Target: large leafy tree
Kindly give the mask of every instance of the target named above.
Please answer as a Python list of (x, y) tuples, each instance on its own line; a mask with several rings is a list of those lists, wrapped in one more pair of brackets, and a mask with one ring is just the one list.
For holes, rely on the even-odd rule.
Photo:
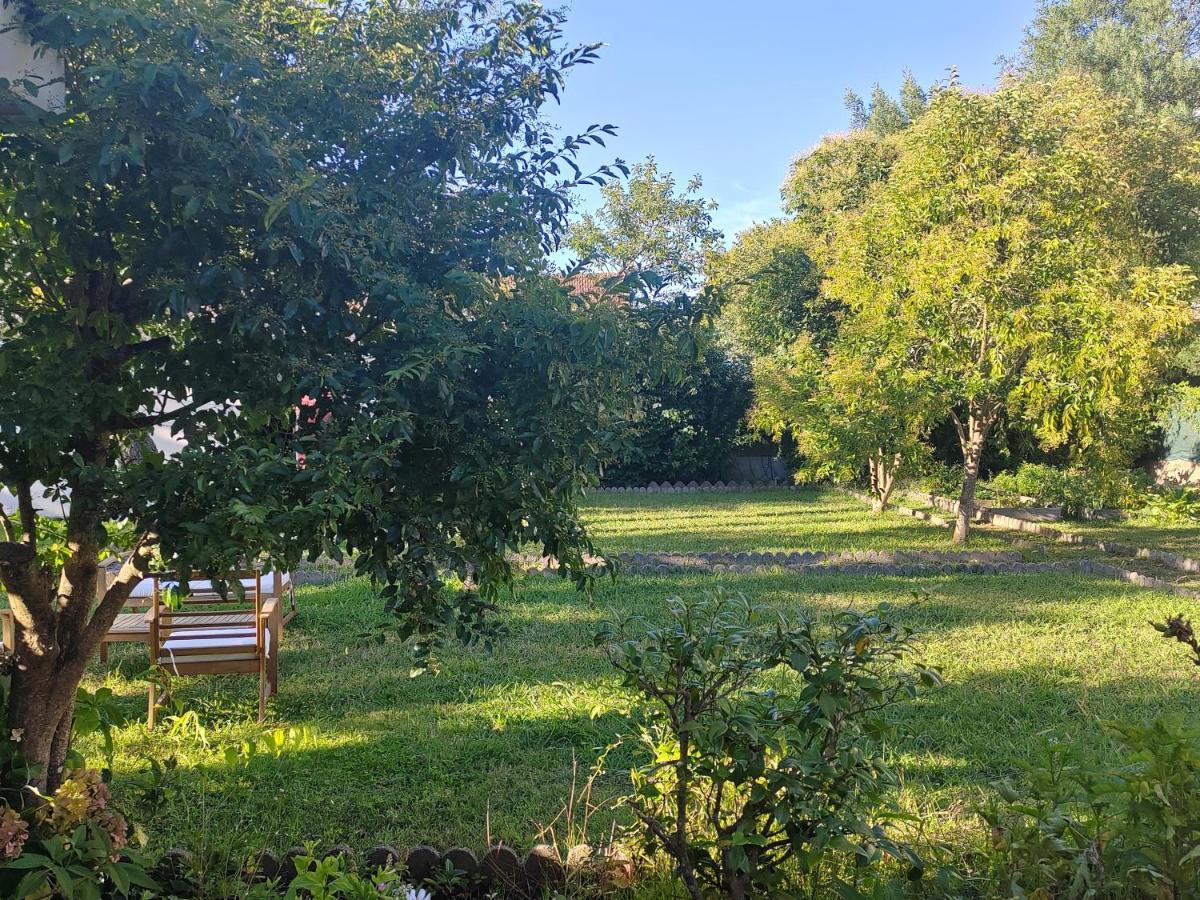
[(711, 328), (696, 326), (711, 319), (717, 292), (703, 289), (704, 266), (720, 246), (722, 236), (711, 220), (717, 205), (701, 195), (702, 183), (697, 175), (682, 186), (651, 157), (632, 166), (627, 183), (613, 182), (601, 188), (602, 204), (594, 211), (583, 214), (571, 225), (567, 245), (580, 267), (600, 275), (600, 291), (622, 290), (621, 300), (656, 323), (652, 353), (660, 364), (643, 375), (640, 411), (626, 423), (626, 446), (616, 463), (605, 472), (609, 482), (625, 484), (659, 480), (715, 479), (742, 431), (749, 400), (748, 370), (745, 362), (716, 344)]
[[(1200, 109), (1200, 4), (1194, 0), (1045, 0), (1028, 28), (1021, 52), (1011, 66), (1034, 77), (1047, 78), (1066, 70), (1085, 71), (1109, 91), (1128, 98), (1137, 117), (1155, 116), (1180, 134), (1175, 153), (1184, 153), (1200, 132), (1195, 110)], [(1197, 240), (1176, 219), (1175, 213), (1190, 202), (1190, 187), (1177, 178), (1175, 191), (1163, 190), (1147, 194), (1156, 228), (1170, 240), (1166, 249), (1171, 259), (1196, 266)], [(1195, 418), (1200, 399), (1200, 334), (1175, 360), (1174, 402), (1164, 408), (1165, 420)]]
[(938, 392), (954, 421), (964, 461), (964, 481), (954, 540), (968, 539), (980, 459), (986, 438), (1002, 417), (1031, 422), (1047, 447), (1069, 442), (1081, 453), (1124, 431), (1159, 389), (1161, 373), (1188, 324), (1194, 277), (1186, 266), (1162, 263), (1166, 238), (1148, 226), (1145, 197), (1173, 179), (1189, 161), (1164, 152), (1162, 131), (1151, 121), (1137, 128), (1121, 104), (1084, 77), (1065, 76), (1049, 84), (1008, 80), (992, 95), (944, 90), (901, 139), (900, 153), (887, 181), (873, 191), (860, 216), (837, 231), (832, 287), (865, 326), (902, 341), (909, 367)]
[(754, 360), (755, 404), (752, 419), (757, 426), (778, 436), (791, 434), (804, 460), (799, 476), (808, 480), (853, 481), (866, 470), (876, 513), (886, 510), (900, 473), (926, 454), (925, 436), (942, 411), (939, 399), (920, 373), (907, 366), (903, 343), (851, 320), (843, 325), (833, 346), (823, 354), (806, 334), (797, 340), (788, 351)]
[(1195, 110), (1200, 108), (1200, 4), (1194, 0), (1042, 0), (1013, 67), (1031, 76), (1044, 79), (1065, 70), (1084, 71), (1096, 78), (1105, 89), (1131, 99), (1140, 114), (1165, 115), (1193, 123)]
[[(22, 734), (25, 753), (52, 787), (66, 753), (75, 691), (87, 662), (156, 551), (182, 569), (217, 572), (260, 552), (274, 566), (291, 566), (303, 555), (354, 553), (358, 569), (377, 578), (404, 631), (427, 645), (439, 624), (454, 622), (466, 640), (487, 633), (483, 617), (509, 573), (505, 551), (533, 542), (585, 582), (582, 555), (591, 548), (574, 513), (581, 487), (595, 478), (637, 376), (639, 331), (617, 307), (586, 310), (538, 267), (566, 224), (569, 190), (589, 177), (562, 180), (576, 149), (608, 128), (558, 142), (538, 117), (543, 101), (559, 94), (567, 70), (594, 57), (594, 48), (562, 46), (559, 16), (533, 4), (353, 2), (115, 0), (85, 4), (42, 0), (21, 7), (30, 36), (65, 60), (66, 107), (46, 112), (29, 105), (0, 124), (0, 483), (19, 498), (19, 509), (1, 517), (0, 576), (19, 627), (7, 725)], [(65, 561), (39, 554), (35, 510), (39, 485), (69, 500)], [(132, 519), (140, 537), (107, 588), (98, 567), (106, 520)], [(149, 429), (165, 423), (187, 446), (170, 459), (145, 447)], [(473, 573), (478, 592), (449, 594), (440, 579), (451, 570)]]
[(702, 196), (702, 180), (697, 174), (680, 189), (671, 173), (660, 172), (653, 156), (633, 165), (626, 183), (614, 180), (600, 189), (604, 201), (596, 211), (582, 214), (571, 228), (566, 245), (584, 267), (634, 282), (635, 292), (655, 302), (696, 292), (701, 284), (705, 260), (718, 249), (723, 236), (711, 219), (716, 203)]
[(895, 136), (923, 113), (928, 96), (907, 73), (897, 102), (876, 85), (869, 107), (851, 91), (846, 97), (853, 128), (847, 133), (828, 136), (792, 164), (781, 190), (784, 216), (756, 225), (739, 234), (731, 249), (709, 261), (709, 281), (721, 287), (726, 298), (721, 321), (723, 330), (741, 350), (756, 359), (787, 351), (793, 342), (806, 335), (819, 350), (827, 350), (836, 336), (843, 305), (829, 290), (826, 275), (836, 222), (857, 213), (874, 184), (886, 179), (897, 154)]

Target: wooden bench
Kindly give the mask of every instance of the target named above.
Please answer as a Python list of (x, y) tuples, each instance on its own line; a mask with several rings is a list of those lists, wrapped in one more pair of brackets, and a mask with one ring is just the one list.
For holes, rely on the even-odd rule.
[[(99, 653), (100, 662), (108, 662), (108, 644), (128, 642), (147, 643), (149, 639), (149, 624), (146, 613), (150, 607), (156, 577), (163, 589), (171, 579), (170, 573), (160, 573), (142, 580), (132, 591), (124, 612), (118, 614), (112, 626), (101, 642)], [(250, 596), (250, 588), (260, 584), (265, 597), (276, 599), (283, 612), (281, 622), (285, 625), (291, 622), (297, 612), (294, 588), (290, 573), (269, 572), (251, 572), (262, 579), (260, 583), (249, 577), (241, 579), (248, 603)], [(227, 602), (217, 592), (210, 580), (189, 579), (189, 594), (180, 600), (184, 605), (210, 605)], [(248, 608), (209, 614), (212, 619), (205, 624), (212, 626), (250, 624), (253, 620), (253, 611)], [(234, 598), (231, 590), (228, 598)]]

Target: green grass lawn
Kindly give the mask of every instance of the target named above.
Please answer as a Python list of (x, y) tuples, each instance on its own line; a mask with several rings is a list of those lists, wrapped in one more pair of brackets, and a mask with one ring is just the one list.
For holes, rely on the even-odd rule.
[[(1039, 735), (1068, 736), (1098, 759), (1111, 752), (1100, 722), (1110, 718), (1144, 718), (1168, 711), (1200, 716), (1200, 684), (1180, 649), (1160, 639), (1146, 623), (1181, 609), (1181, 599), (1083, 575), (892, 577), (777, 574), (626, 576), (600, 585), (592, 602), (558, 579), (523, 578), (502, 613), (509, 632), (494, 653), (448, 647), (440, 676), (409, 678), (410, 653), (396, 642), (370, 643), (361, 638), (388, 620), (370, 585), (358, 580), (300, 590), (301, 614), (284, 635), (280, 690), (270, 707), (271, 725), (311, 727), (312, 743), (241, 766), (228, 764), (222, 748), (254, 736), (255, 679), (235, 676), (180, 679), (175, 694), (195, 719), (150, 733), (139, 723), (118, 731), (113, 769), (116, 794), (158, 847), (189, 847), (212, 876), (233, 873), (253, 851), (303, 843), (484, 845), (488, 837), (527, 847), (557, 814), (600, 750), (619, 734), (628, 703), (591, 636), (600, 620), (634, 613), (661, 618), (664, 597), (724, 585), (779, 609), (819, 615), (891, 601), (898, 620), (922, 631), (922, 659), (943, 669), (948, 686), (896, 712), (902, 735), (891, 750), (905, 777), (900, 801), (930, 816), (930, 831), (964, 846), (984, 839), (973, 809), (995, 781), (1038, 755)], [(587, 512), (606, 549), (742, 549), (939, 547), (948, 539), (942, 530), (895, 516), (875, 520), (851, 499), (828, 492), (606, 497)], [(112, 687), (131, 714), (145, 714), (144, 647), (121, 644), (107, 666), (94, 664), (86, 685)], [(150, 758), (177, 762), (163, 796), (143, 801), (137, 784)], [(630, 756), (617, 750), (596, 796), (621, 794)], [(605, 810), (591, 821), (595, 832), (605, 831), (614, 814)], [(100, 744), (92, 739), (84, 749), (96, 760)], [(997, 534), (994, 546), (1012, 546)]]
[[(823, 487), (799, 491), (713, 492), (674, 494), (599, 494), (585, 507), (584, 516), (599, 546), (607, 552), (692, 551), (721, 552), (770, 552), (851, 550), (952, 549), (949, 530), (893, 513), (877, 516), (866, 505), (846, 493)], [(978, 532), (971, 542), (977, 549), (1017, 549), (1030, 542), (994, 532)]]
[(1114, 521), (1065, 521), (1055, 526), (1064, 531), (1075, 532), (1097, 538), (1131, 544), (1140, 547), (1151, 547), (1194, 558), (1200, 557), (1200, 523), (1168, 522), (1148, 516), (1134, 513), (1126, 519)]

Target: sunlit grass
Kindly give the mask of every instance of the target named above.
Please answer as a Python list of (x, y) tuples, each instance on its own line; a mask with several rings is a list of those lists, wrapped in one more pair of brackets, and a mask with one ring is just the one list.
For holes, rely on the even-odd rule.
[[(363, 581), (301, 591), (301, 615), (286, 634), (281, 661), (281, 691), (271, 704), (272, 724), (311, 727), (313, 744), (242, 768), (227, 766), (220, 748), (254, 735), (254, 680), (243, 677), (186, 679), (176, 683), (177, 697), (199, 717), (205, 732), (147, 732), (140, 723), (120, 730), (114, 770), (117, 793), (159, 845), (187, 845), (218, 871), (234, 871), (244, 858), (262, 847), (284, 848), (299, 843), (482, 845), (488, 835), (527, 847), (570, 794), (574, 761), (584, 769), (620, 731), (627, 704), (592, 637), (599, 619), (636, 613), (659, 619), (666, 596), (724, 585), (780, 609), (820, 615), (892, 601), (896, 618), (923, 631), (922, 658), (945, 671), (948, 687), (897, 712), (902, 734), (892, 751), (904, 774), (903, 802), (932, 815), (938, 832), (980, 837), (972, 810), (994, 779), (1014, 774), (1018, 763), (1036, 758), (1039, 734), (1070, 736), (1095, 757), (1109, 752), (1100, 720), (1147, 717), (1170, 710), (1196, 717), (1200, 704), (1193, 668), (1145, 623), (1177, 610), (1179, 600), (1117, 583), (1063, 575), (913, 578), (778, 575), (629, 577), (601, 585), (593, 602), (558, 580), (523, 580), (503, 615), (510, 632), (492, 655), (459, 648), (445, 650), (441, 676), (410, 679), (408, 651), (393, 643), (362, 646), (358, 635), (384, 619), (378, 598)], [(121, 647), (108, 667), (95, 667), (88, 684), (113, 686), (133, 714), (144, 708), (143, 650)], [(137, 803), (133, 781), (149, 756), (179, 760), (165, 800), (154, 806)], [(613, 797), (623, 790), (629, 756), (615, 753), (599, 793)], [(605, 812), (593, 824), (604, 831), (613, 815)]]
[[(598, 494), (584, 507), (584, 517), (600, 548), (609, 552), (666, 551), (747, 552), (831, 551), (838, 550), (952, 549), (950, 531), (894, 513), (877, 516), (866, 505), (844, 492), (823, 488), (799, 491), (713, 492), (674, 494)], [(1014, 549), (1012, 537), (982, 532), (973, 537), (972, 547), (983, 549)]]

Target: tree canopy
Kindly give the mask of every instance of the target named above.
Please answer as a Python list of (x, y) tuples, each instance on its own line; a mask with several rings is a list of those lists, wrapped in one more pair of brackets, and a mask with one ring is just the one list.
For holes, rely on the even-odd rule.
[(1155, 115), (1164, 113), (1186, 123), (1194, 123), (1194, 111), (1200, 107), (1200, 6), (1196, 0), (1042, 0), (1032, 23), (1028, 26), (1021, 51), (1012, 65), (1021, 72), (1042, 80), (1068, 69), (1090, 73), (1104, 89), (1130, 99), (1139, 113)]
[(1187, 327), (1194, 276), (1186, 266), (1163, 262), (1168, 240), (1149, 226), (1145, 197), (1174, 179), (1186, 162), (1164, 151), (1162, 131), (1152, 122), (1136, 129), (1122, 104), (1085, 77), (1064, 76), (1049, 84), (1008, 80), (992, 95), (942, 90), (923, 117), (904, 133), (890, 176), (873, 190), (859, 217), (843, 222), (836, 231), (831, 288), (863, 328), (902, 339), (910, 368), (938, 390), (956, 425), (967, 470), (955, 539), (967, 539), (982, 443), (1002, 416), (1031, 422), (1045, 445), (1071, 443), (1081, 453), (1108, 447), (1114, 436), (1124, 434), (1161, 385), (1160, 376)]
[(716, 205), (701, 195), (702, 179), (694, 175), (681, 190), (672, 174), (660, 172), (653, 156), (633, 166), (627, 182), (613, 180), (600, 189), (603, 201), (598, 210), (582, 214), (569, 231), (567, 246), (586, 268), (624, 278), (635, 275), (640, 291), (652, 299), (674, 297), (696, 291), (700, 287), (706, 259), (719, 248), (723, 234), (712, 225), (712, 213)]
[[(379, 580), (404, 633), (428, 641), (447, 624), (466, 640), (488, 635), (483, 619), (510, 573), (505, 552), (533, 543), (586, 583), (583, 555), (592, 549), (574, 511), (582, 487), (598, 477), (647, 360), (637, 323), (618, 308), (587, 309), (543, 271), (542, 252), (557, 245), (569, 212), (569, 191), (615, 172), (579, 173), (575, 151), (613, 131), (607, 126), (557, 140), (539, 116), (573, 67), (594, 60), (596, 48), (563, 46), (560, 15), (533, 3), (311, 3), (304, 0), (44, 2), (22, 7), (30, 36), (65, 59), (66, 109), (25, 108), (0, 126), (0, 482), (20, 499), (17, 514), (1, 516), (0, 574), (21, 631), (8, 725), (25, 730), (25, 752), (51, 782), (66, 751), (73, 699), (84, 665), (158, 550), (178, 568), (219, 573), (249, 557), (286, 569), (304, 555), (354, 553), (357, 568)], [(38, 559), (35, 484), (69, 499), (68, 556), (59, 569)], [(141, 535), (114, 582), (97, 593), (104, 521), (133, 520)], [(170, 458), (147, 447), (148, 430), (165, 423), (187, 446)], [(448, 592), (442, 585), (446, 571), (472, 576), (478, 591)]]

